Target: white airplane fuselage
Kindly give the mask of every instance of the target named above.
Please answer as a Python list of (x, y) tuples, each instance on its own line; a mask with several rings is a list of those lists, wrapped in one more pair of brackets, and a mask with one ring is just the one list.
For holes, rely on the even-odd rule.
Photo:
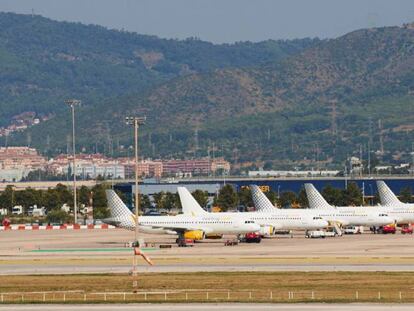
[(378, 206), (377, 208), (388, 214), (390, 218), (392, 218), (394, 223), (395, 222), (401, 224), (414, 223), (414, 205), (410, 204), (403, 204), (405, 205), (389, 206)]
[[(138, 219), (139, 230), (146, 233), (175, 234), (174, 228), (190, 231), (195, 230), (195, 231), (200, 230), (207, 234), (238, 234), (258, 231), (260, 227), (252, 221), (245, 219), (226, 217), (222, 215), (212, 215), (207, 217), (203, 216), (198, 216), (178, 215), (176, 216), (140, 216)], [(135, 216), (131, 214), (129, 218), (124, 217), (120, 218), (110, 218), (106, 220), (107, 223), (111, 223), (125, 229), (131, 230), (135, 230)]]
[[(144, 232), (155, 233), (166, 233), (182, 235), (189, 232), (192, 232), (199, 237), (208, 234), (239, 234), (258, 231), (260, 230), (260, 226), (254, 223), (254, 221), (248, 219), (234, 218), (218, 214), (206, 215), (186, 215), (183, 214), (175, 216), (138, 216), (138, 229)], [(135, 230), (137, 222), (135, 216), (113, 190), (107, 189), (106, 194), (111, 215), (111, 218), (104, 219), (104, 222), (122, 228), (130, 230)]]
[(393, 223), (393, 219), (388, 215), (387, 211), (376, 207), (372, 208), (366, 207), (345, 206), (339, 207), (332, 206), (326, 201), (312, 183), (305, 183), (305, 189), (307, 196), (310, 210), (318, 211), (320, 216), (332, 222), (342, 223), (342, 225), (367, 226), (381, 226)]
[(347, 226), (380, 226), (389, 224), (394, 222), (393, 220), (387, 212), (386, 210), (381, 209), (377, 208), (361, 207), (333, 207), (328, 209), (311, 209), (317, 212), (320, 217), (329, 221), (333, 222), (337, 222)]
[(314, 213), (310, 213), (306, 210), (297, 210), (293, 211), (285, 210), (278, 210), (273, 213), (271, 212), (231, 212), (213, 213), (209, 213), (210, 215), (219, 214), (225, 217), (239, 219), (239, 221), (252, 220), (258, 225), (263, 226), (270, 226), (278, 230), (303, 229), (311, 230), (325, 228), (329, 225), (327, 221), (323, 220)]

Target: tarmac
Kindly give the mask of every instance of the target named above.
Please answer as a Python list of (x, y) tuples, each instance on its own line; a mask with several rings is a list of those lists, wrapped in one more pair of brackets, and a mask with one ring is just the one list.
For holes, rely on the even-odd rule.
[[(224, 241), (235, 237), (228, 236), (218, 240), (208, 240), (196, 243), (194, 247), (180, 248), (174, 244), (176, 236), (140, 234), (147, 244), (144, 249), (154, 262), (155, 266), (148, 266), (142, 260), (140, 268), (142, 272), (186, 272), (209, 271), (414, 271), (414, 244), (412, 235), (376, 235), (368, 233), (323, 239), (306, 239), (303, 232), (294, 232), (294, 237), (280, 236), (262, 240), (260, 244), (240, 244), (236, 246), (224, 246)], [(134, 233), (120, 229), (61, 231), (0, 231), (0, 274), (19, 274), (94, 273), (128, 273), (131, 267), (132, 249), (125, 247), (125, 243), (133, 240)], [(160, 244), (171, 245), (171, 248), (159, 248)]]

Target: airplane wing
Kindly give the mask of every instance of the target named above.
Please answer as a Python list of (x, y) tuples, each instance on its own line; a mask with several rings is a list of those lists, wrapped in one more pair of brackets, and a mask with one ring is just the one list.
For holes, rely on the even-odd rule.
[(190, 226), (182, 224), (174, 224), (168, 225), (162, 224), (156, 225), (158, 224), (153, 224), (150, 226), (154, 228), (167, 229), (173, 231), (179, 232), (190, 231), (197, 231), (199, 230), (204, 232), (205, 233), (210, 233), (214, 231), (211, 228), (203, 226), (198, 226), (193, 224)]

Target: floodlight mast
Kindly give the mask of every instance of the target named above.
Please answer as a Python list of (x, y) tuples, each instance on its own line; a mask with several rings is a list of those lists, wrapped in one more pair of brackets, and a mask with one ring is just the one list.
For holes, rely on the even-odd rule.
[(74, 221), (76, 225), (77, 223), (77, 216), (78, 212), (77, 203), (77, 197), (76, 176), (76, 152), (75, 148), (76, 144), (75, 137), (75, 106), (81, 104), (81, 100), (73, 99), (67, 99), (69, 100), (65, 100), (65, 105), (66, 104), (71, 108), (72, 118), (72, 140), (73, 162), (73, 190), (74, 212)]
[[(125, 120), (126, 124), (134, 126), (134, 133), (135, 155), (134, 165), (135, 167), (135, 207), (135, 233), (134, 252), (134, 256), (132, 273), (133, 277), (137, 277), (137, 256), (135, 251), (135, 247), (139, 247), (138, 237), (139, 211), (139, 199), (138, 176), (138, 134), (139, 126), (145, 124), (146, 117), (126, 117)], [(137, 287), (137, 280), (134, 280), (133, 285), (135, 287)]]

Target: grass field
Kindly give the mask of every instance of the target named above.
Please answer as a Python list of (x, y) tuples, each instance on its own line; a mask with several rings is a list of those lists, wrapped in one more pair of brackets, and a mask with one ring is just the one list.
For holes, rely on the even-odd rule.
[[(406, 272), (242, 272), (230, 272), (224, 273), (212, 272), (204, 273), (149, 273), (140, 275), (139, 290), (146, 291), (169, 290), (169, 291), (184, 290), (251, 291), (339, 291), (364, 291), (383, 292), (414, 291), (414, 285), (412, 281), (414, 277), (414, 273)], [(66, 291), (77, 290), (87, 292), (115, 292), (132, 291), (132, 277), (126, 274), (80, 274), (78, 275), (30, 275), (0, 276), (0, 292)]]

